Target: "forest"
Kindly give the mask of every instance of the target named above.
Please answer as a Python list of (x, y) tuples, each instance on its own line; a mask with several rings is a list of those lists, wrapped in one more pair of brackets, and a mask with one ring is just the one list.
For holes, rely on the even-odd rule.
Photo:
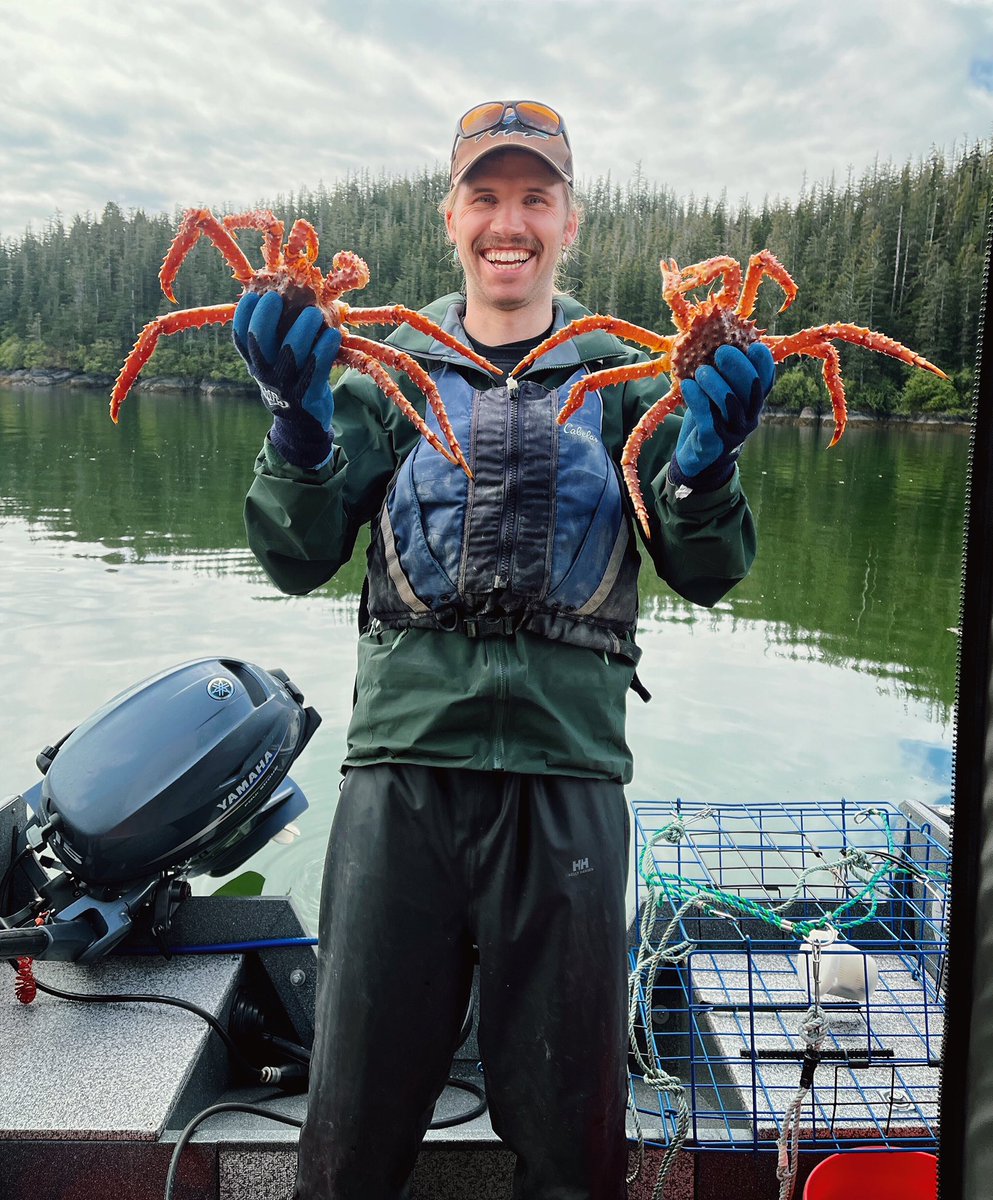
[[(615, 315), (663, 333), (672, 331), (671, 316), (661, 297), (660, 258), (674, 258), (682, 266), (722, 253), (745, 263), (753, 251), (768, 246), (787, 267), (800, 288), (796, 302), (781, 314), (782, 291), (768, 279), (760, 288), (756, 320), (761, 328), (778, 335), (829, 322), (849, 322), (879, 331), (901, 341), (942, 368), (950, 380), (908, 368), (884, 355), (841, 345), (842, 365), (850, 409), (874, 415), (968, 414), (979, 321), (989, 199), (993, 182), (993, 147), (987, 142), (931, 154), (903, 165), (877, 162), (860, 174), (803, 185), (798, 197), (732, 205), (726, 197), (681, 196), (639, 173), (623, 184), (603, 176), (578, 188), (584, 214), (580, 238), (566, 268), (565, 288), (593, 311)], [(43, 230), (0, 241), (0, 374), (35, 368), (65, 368), (99, 377), (114, 376), (144, 323), (171, 307), (159, 289), (158, 270), (182, 214), (149, 214), (108, 203), (100, 214), (54, 215)], [(400, 303), (416, 308), (461, 286), (437, 208), (448, 182), (443, 171), (408, 176), (357, 174), (331, 184), (258, 201), (288, 223), (301, 216), (317, 228), (325, 268), (338, 248), (354, 249), (368, 261), (372, 278), (367, 290), (344, 297), (354, 305)], [(226, 329), (212, 328), (163, 338), (145, 375), (242, 382), (247, 378)], [(182, 267), (175, 286), (180, 308), (234, 301), (239, 290), (218, 250), (202, 239)], [(818, 363), (793, 358), (783, 365), (771, 402), (788, 410), (829, 407)], [(260, 236), (246, 231), (238, 236), (252, 261), (260, 263)]]

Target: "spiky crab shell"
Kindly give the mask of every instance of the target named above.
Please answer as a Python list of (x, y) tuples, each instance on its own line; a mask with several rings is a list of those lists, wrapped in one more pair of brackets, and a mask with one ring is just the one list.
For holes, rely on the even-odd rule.
[(741, 318), (733, 309), (723, 306), (715, 298), (702, 303), (689, 328), (677, 338), (671, 353), (671, 372), (678, 379), (691, 378), (701, 365), (713, 363), (714, 354), (721, 345), (730, 344), (745, 352), (750, 345), (759, 340), (764, 331), (758, 328), (753, 321)]
[(245, 286), (245, 292), (261, 294), (274, 291), (284, 299), (284, 313), (280, 323), (280, 333), (285, 334), (289, 326), (302, 309), (317, 305), (329, 326), (337, 328), (342, 324), (341, 306), (335, 301), (323, 303), (318, 290), (302, 275), (285, 268), (271, 272), (259, 271)]
[(343, 293), (366, 288), (370, 278), (369, 268), (361, 257), (350, 251), (337, 251), (332, 261), (332, 269), (326, 278), (314, 264), (318, 250), (316, 231), (304, 222), (297, 222), (309, 236), (305, 252), (291, 247), (295, 235), (287, 243), (284, 259), (268, 269), (255, 272), (245, 283), (245, 291), (260, 294), (273, 290), (284, 299), (284, 312), (279, 331), (283, 334), (301, 309), (313, 305), (319, 308), (328, 325), (334, 328), (342, 328), (352, 308), (337, 298)]

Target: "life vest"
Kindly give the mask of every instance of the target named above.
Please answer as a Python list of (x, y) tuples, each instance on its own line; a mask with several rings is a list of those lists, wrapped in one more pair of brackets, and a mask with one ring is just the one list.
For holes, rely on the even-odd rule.
[[(633, 640), (638, 613), (637, 578), (639, 563), (618, 472), (601, 439), (602, 401), (599, 392), (589, 392), (581, 409), (562, 427), (555, 418), (571, 385), (588, 371), (581, 365), (563, 387), (552, 391), (528, 379), (479, 392), (456, 368), (446, 364), (433, 374), (457, 437), (469, 461), (474, 479), (444, 459), (422, 438), (399, 467), (373, 530), (368, 562), (367, 601), (370, 629), (420, 627), (458, 631), (470, 636), (493, 636), (522, 630), (637, 661), (641, 654)], [(425, 419), (437, 434), (441, 431), (430, 408)]]

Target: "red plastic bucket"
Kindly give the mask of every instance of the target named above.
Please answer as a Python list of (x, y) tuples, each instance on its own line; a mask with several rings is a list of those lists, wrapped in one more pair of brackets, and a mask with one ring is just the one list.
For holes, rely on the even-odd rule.
[(937, 1200), (937, 1159), (933, 1154), (917, 1151), (870, 1150), (835, 1154), (819, 1163), (810, 1174), (803, 1192), (803, 1200)]

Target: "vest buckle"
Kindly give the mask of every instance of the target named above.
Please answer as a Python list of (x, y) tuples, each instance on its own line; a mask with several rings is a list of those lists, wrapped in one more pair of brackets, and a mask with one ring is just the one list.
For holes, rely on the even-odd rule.
[(520, 619), (515, 619), (511, 614), (498, 617), (464, 617), (463, 622), (463, 631), (469, 638), (499, 636), (509, 636), (515, 633), (520, 623)]

